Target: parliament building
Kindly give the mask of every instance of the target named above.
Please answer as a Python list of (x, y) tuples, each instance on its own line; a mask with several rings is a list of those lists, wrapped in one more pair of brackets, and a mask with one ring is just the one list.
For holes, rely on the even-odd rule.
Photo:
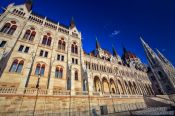
[[(41, 93), (49, 95), (63, 95), (70, 94), (73, 96), (85, 95), (106, 97), (111, 96), (115, 97), (116, 96), (145, 96), (154, 95), (157, 93), (166, 94), (166, 90), (172, 88), (170, 92), (172, 92), (174, 88), (174, 76), (172, 81), (172, 85), (167, 84), (165, 87), (161, 87), (158, 78), (157, 81), (157, 90), (154, 90), (154, 86), (150, 79), (149, 68), (151, 69), (152, 78), (165, 75), (159, 71), (159, 76), (154, 69), (155, 65), (151, 67), (144, 64), (141, 61), (135, 54), (123, 47), (123, 55), (120, 57), (115, 47), (111, 47), (113, 54), (101, 47), (97, 38), (96, 41), (96, 47), (91, 53), (86, 53), (83, 49), (82, 36), (80, 31), (76, 27), (74, 20), (72, 19), (69, 26), (56, 22), (50, 20), (45, 17), (39, 16), (32, 12), (32, 1), (27, 0), (27, 2), (21, 5), (9, 4), (2, 14), (0, 16), (0, 87), (0, 91), (10, 91), (15, 94), (30, 93), (35, 92), (36, 88), (39, 88)], [(142, 40), (145, 50), (149, 46)], [(149, 55), (147, 50), (145, 55)], [(165, 82), (170, 84), (170, 81)], [(171, 68), (173, 72), (175, 70)]]

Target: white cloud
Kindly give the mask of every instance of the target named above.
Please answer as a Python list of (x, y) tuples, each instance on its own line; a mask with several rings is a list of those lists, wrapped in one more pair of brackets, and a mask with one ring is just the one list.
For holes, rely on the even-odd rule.
[(119, 30), (115, 30), (111, 33), (110, 37), (112, 37), (116, 36), (121, 32)]

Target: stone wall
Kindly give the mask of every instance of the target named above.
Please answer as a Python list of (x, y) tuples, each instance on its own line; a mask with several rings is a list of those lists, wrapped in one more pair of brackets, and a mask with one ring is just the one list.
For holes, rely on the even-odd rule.
[[(79, 96), (57, 96), (41, 95), (37, 96), (31, 95), (13, 95), (3, 94), (5, 95), (0, 95), (0, 113), (2, 116), (6, 114), (7, 115), (33, 115), (34, 111), (36, 115), (43, 114), (50, 114), (48, 113), (54, 114), (71, 115), (76, 115), (78, 112), (79, 116), (82, 112), (83, 115), (89, 115), (89, 110), (91, 115), (93, 113), (101, 114), (100, 109), (101, 106), (107, 106), (107, 109), (108, 113), (113, 113), (115, 109), (115, 111), (129, 110), (146, 107), (144, 103), (143, 97), (139, 98), (117, 98), (105, 97)], [(138, 103), (139, 104), (141, 105), (139, 107)]]

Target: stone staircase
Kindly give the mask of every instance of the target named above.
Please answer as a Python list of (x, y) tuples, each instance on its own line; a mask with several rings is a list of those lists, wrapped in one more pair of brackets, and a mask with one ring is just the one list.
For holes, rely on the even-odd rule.
[(140, 116), (161, 115), (166, 116), (164, 115), (169, 116), (174, 116), (175, 114), (175, 104), (172, 99), (170, 100), (168, 96), (164, 95), (160, 95), (156, 96), (145, 96), (144, 99), (146, 106), (145, 108), (139, 109), (135, 109), (127, 111), (118, 112), (106, 115), (109, 116), (130, 116), (134, 115), (135, 116), (135, 115)]
[(137, 111), (133, 111), (132, 110), (131, 115), (139, 115), (137, 116), (144, 115), (167, 115), (174, 116), (175, 115), (175, 111), (174, 107), (151, 107), (149, 108)]

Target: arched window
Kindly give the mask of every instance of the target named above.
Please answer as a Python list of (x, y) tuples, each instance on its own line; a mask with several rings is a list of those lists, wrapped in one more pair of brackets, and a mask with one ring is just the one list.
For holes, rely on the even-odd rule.
[(13, 35), (13, 34), (15, 31), (17, 27), (16, 25), (13, 25), (9, 30), (7, 34)]
[(19, 61), (16, 59), (15, 59), (12, 64), (10, 69), (9, 72), (14, 72), (21, 73), (23, 67), (24, 61), (23, 60)]
[(39, 75), (40, 73), (40, 69), (41, 65), (39, 64), (37, 64), (35, 72), (35, 75)]
[(57, 67), (56, 66), (55, 73), (55, 77), (58, 78), (62, 78), (63, 74), (63, 68)]
[(71, 48), (71, 52), (74, 53), (74, 45), (72, 43)]
[(47, 32), (47, 35), (44, 35), (42, 42), (43, 46), (44, 45), (50, 46), (52, 41), (52, 39), (49, 32), (48, 34)]
[(163, 75), (161, 71), (158, 71), (159, 76), (162, 78), (163, 78)]
[(61, 51), (62, 46), (62, 42), (63, 41), (59, 40), (58, 45), (58, 49), (60, 49)]
[(6, 23), (2, 28), (0, 31), (1, 32), (11, 35), (13, 35), (13, 34), (17, 28), (16, 22), (15, 21), (11, 21), (11, 22)]
[(49, 37), (47, 43), (48, 47), (49, 46), (51, 45), (51, 41), (52, 39), (53, 38)]
[(75, 74), (75, 80), (78, 80), (78, 71), (76, 69)]
[(24, 62), (25, 61), (21, 60), (18, 65), (16, 72), (20, 73), (22, 70)]
[(73, 44), (71, 46), (71, 52), (77, 54), (78, 54), (78, 47), (76, 43), (74, 41)]
[(41, 68), (40, 75), (43, 76), (44, 76), (45, 67), (44, 63)]
[(45, 69), (45, 65), (43, 63), (42, 66), (39, 62), (36, 66), (35, 75), (39, 75), (44, 76)]
[(66, 44), (64, 40), (64, 38), (60, 38), (62, 39), (58, 41), (58, 49), (61, 50), (65, 51), (65, 48)]
[(26, 30), (26, 31), (23, 38), (28, 40), (33, 41), (36, 34), (35, 29), (36, 28), (31, 27), (30, 29)]
[(3, 27), (0, 32), (7, 33), (8, 30), (10, 29), (11, 25), (10, 23), (6, 23)]
[(47, 36), (45, 34), (42, 41), (42, 44), (46, 45), (47, 40)]

